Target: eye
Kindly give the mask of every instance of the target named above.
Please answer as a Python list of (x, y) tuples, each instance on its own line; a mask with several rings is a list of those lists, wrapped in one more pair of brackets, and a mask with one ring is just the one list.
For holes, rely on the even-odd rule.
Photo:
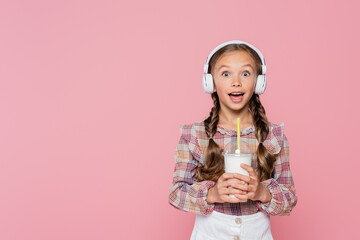
[(250, 73), (246, 71), (245, 73), (244, 71), (244, 74), (248, 74), (243, 76), (249, 76), (250, 74)]
[[(223, 71), (222, 76), (228, 77), (229, 75), (229, 73), (228, 72), (224, 72)], [(224, 75), (225, 74), (227, 75)]]

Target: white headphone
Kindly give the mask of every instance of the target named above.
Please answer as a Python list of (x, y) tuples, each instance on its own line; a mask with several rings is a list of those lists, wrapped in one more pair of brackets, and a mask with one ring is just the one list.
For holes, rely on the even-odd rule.
[(256, 82), (255, 89), (254, 93), (259, 95), (263, 93), (265, 91), (266, 85), (266, 76), (265, 78), (266, 70), (265, 59), (260, 51), (252, 45), (243, 41), (236, 40), (232, 40), (221, 44), (219, 45), (214, 49), (212, 51), (208, 57), (204, 66), (204, 71), (202, 83), (204, 91), (210, 94), (214, 92), (214, 84), (212, 75), (208, 72), (209, 62), (211, 58), (218, 50), (227, 45), (232, 44), (244, 44), (248, 46), (253, 49), (257, 53), (261, 60), (262, 64), (262, 70), (261, 75), (259, 74)]

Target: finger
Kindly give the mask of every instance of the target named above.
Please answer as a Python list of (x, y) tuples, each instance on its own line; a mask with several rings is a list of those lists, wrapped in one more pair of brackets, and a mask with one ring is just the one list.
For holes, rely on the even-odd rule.
[(254, 198), (255, 194), (252, 192), (253, 193), (249, 193), (245, 196), (247, 196), (247, 199), (252, 200), (257, 200), (255, 199)]
[(231, 187), (237, 184), (233, 181), (236, 179), (229, 179), (225, 181), (222, 183), (222, 186), (228, 188), (226, 187)]
[(223, 181), (223, 185), (227, 187), (230, 186), (235, 187), (237, 188), (238, 186), (247, 185), (249, 184), (245, 182), (245, 181), (237, 179), (238, 178), (231, 178), (233, 179), (229, 179), (224, 182)]
[(227, 180), (223, 183), (230, 184), (235, 184), (233, 185), (238, 184), (244, 184), (247, 182), (237, 179), (239, 178), (232, 178)]
[(226, 195), (238, 193), (242, 193), (244, 191), (230, 186), (229, 186), (225, 188), (222, 188), (219, 192), (220, 195)]
[(231, 195), (240, 194), (247, 194), (247, 191), (240, 190), (235, 188), (229, 187), (230, 188), (226, 188), (228, 189), (224, 191), (226, 193), (223, 195), (229, 195), (233, 194)]
[(240, 196), (244, 196), (246, 195), (242, 195), (236, 194), (235, 197), (232, 197), (228, 195), (229, 196), (224, 196), (224, 198), (225, 202), (234, 203), (238, 203), (246, 199), (240, 199), (240, 197), (236, 197), (236, 195)]
[(235, 183), (233, 180), (229, 186), (230, 187), (236, 188), (236, 189), (244, 191), (248, 191), (248, 185), (250, 184), (245, 183), (241, 183), (238, 179)]
[(235, 197), (240, 201), (248, 200), (249, 199), (247, 194), (243, 195), (237, 194), (235, 194)]
[(231, 179), (236, 177), (234, 176), (238, 173), (223, 173), (219, 179), (220, 180), (221, 178), (221, 181), (225, 181)]
[(229, 195), (231, 191), (232, 188), (230, 187), (226, 187), (228, 188), (224, 188), (220, 193), (222, 195)]
[(250, 166), (246, 164), (241, 163), (243, 164), (239, 165), (244, 169), (249, 172), (249, 176), (252, 177), (256, 177), (256, 174), (253, 168)]
[(249, 184), (250, 185), (242, 185), (241, 188), (237, 188), (240, 189), (244, 192), (250, 192), (254, 191), (254, 186)]
[(237, 173), (233, 173), (234, 177), (235, 178), (243, 181), (247, 183), (249, 183), (251, 180), (250, 176), (248, 176), (241, 174)]

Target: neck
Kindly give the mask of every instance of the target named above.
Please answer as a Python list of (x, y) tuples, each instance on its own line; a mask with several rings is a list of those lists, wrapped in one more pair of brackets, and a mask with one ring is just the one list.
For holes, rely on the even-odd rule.
[(239, 111), (233, 111), (229, 109), (225, 109), (221, 108), (219, 112), (219, 125), (232, 127), (233, 128), (237, 126), (237, 118), (241, 119), (240, 120), (240, 124), (242, 129), (252, 125), (253, 123), (253, 118), (248, 106), (245, 106), (244, 108)]

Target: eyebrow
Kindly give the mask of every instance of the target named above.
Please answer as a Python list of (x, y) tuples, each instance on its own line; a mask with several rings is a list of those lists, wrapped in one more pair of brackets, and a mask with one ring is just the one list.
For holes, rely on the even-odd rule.
[[(254, 70), (253, 66), (250, 64), (246, 64), (241, 67), (249, 66), (250, 67)], [(217, 69), (219, 70), (224, 67), (230, 67), (227, 65), (222, 65)]]

